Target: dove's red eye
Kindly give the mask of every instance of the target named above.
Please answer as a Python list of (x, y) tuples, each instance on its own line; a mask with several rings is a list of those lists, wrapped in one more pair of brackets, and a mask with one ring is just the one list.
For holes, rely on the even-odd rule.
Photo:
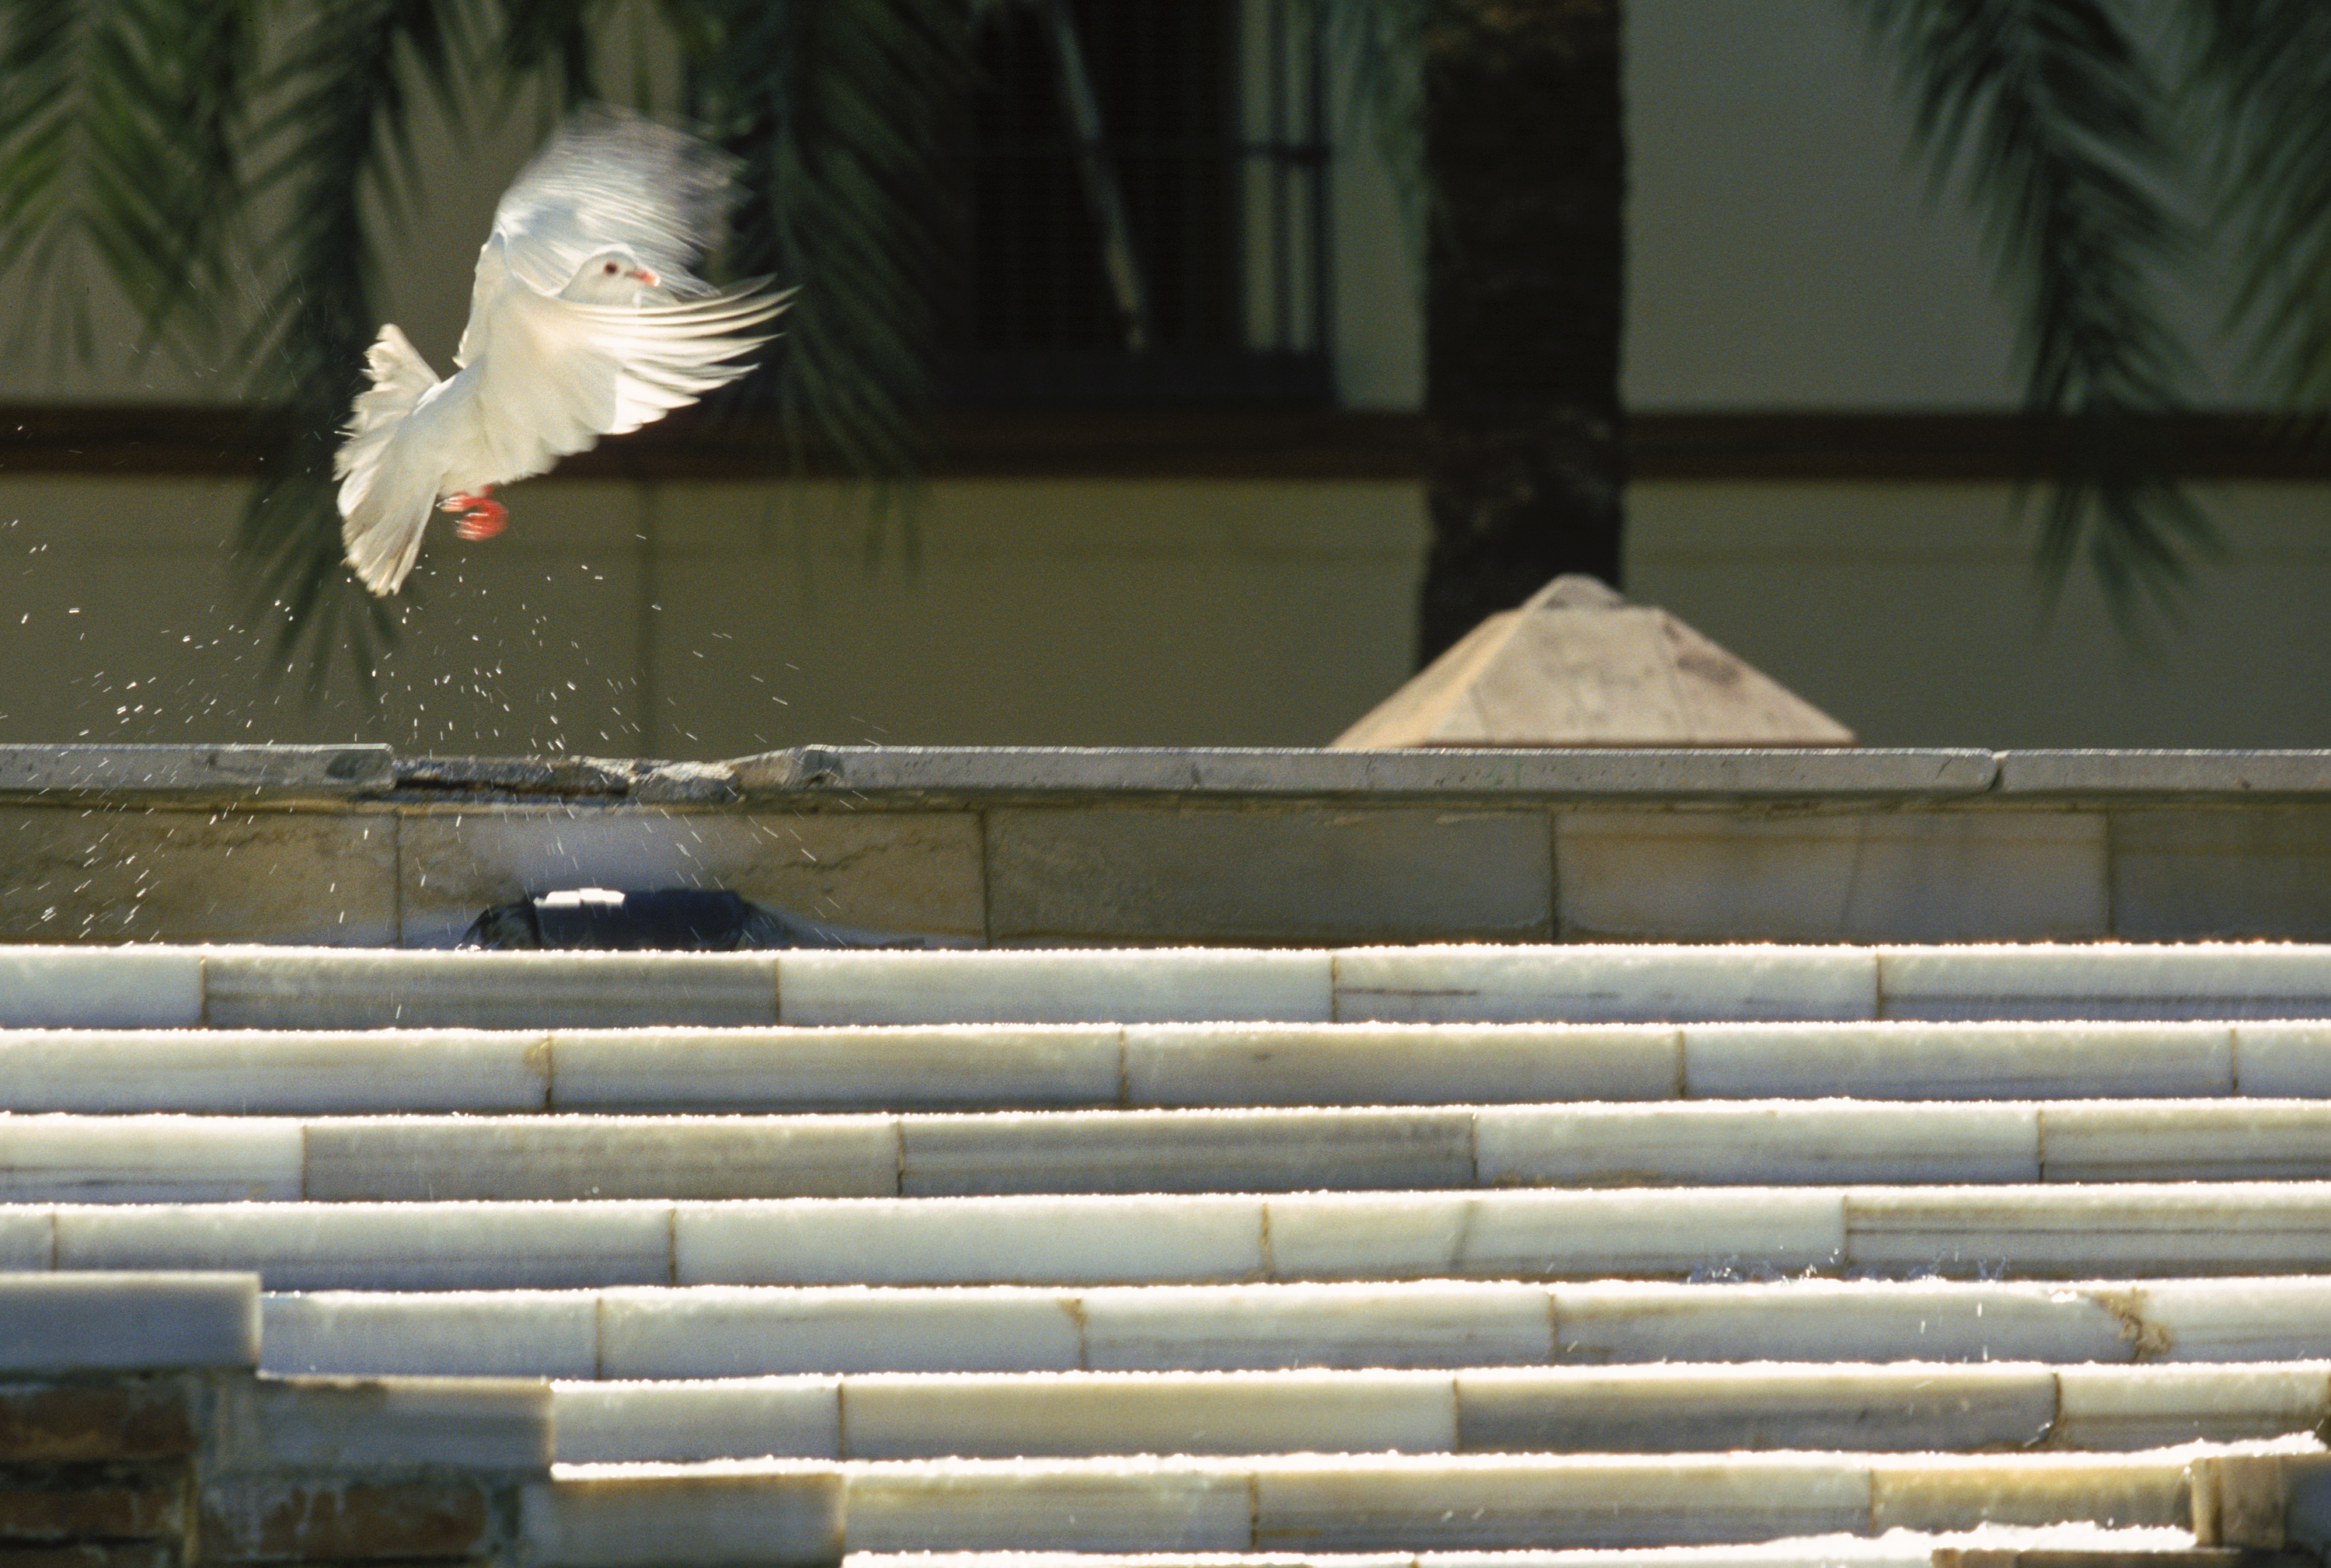
[(603, 263), (603, 272), (607, 275), (615, 275), (620, 270), (619, 264), (612, 261)]

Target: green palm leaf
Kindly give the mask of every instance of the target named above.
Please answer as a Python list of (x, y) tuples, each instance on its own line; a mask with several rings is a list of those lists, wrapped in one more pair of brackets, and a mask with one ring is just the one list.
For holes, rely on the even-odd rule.
[(2191, 0), (2185, 13), (2206, 124), (2215, 128), (2222, 221), (2238, 240), (2236, 288), (2229, 325), (2253, 328), (2252, 365), (2295, 403), (2319, 408), (2331, 401), (2331, 9), (2315, 0)]
[(737, 217), (731, 265), (743, 275), (770, 274), (799, 290), (771, 369), (745, 386), (863, 476), (911, 480), (928, 460), (926, 408), (933, 390), (935, 280), (953, 220), (944, 159), (968, 75), (966, 16), (959, 0), (863, 0), (849, 5), (767, 5), (759, 0), (721, 0), (687, 8), (702, 45), (689, 51), (689, 106), (744, 163), (743, 181), (752, 195)]
[(260, 65), (258, 5), (232, 0), (193, 7), (165, 0), (118, 0), (111, 9), (115, 25), (98, 36), (93, 111), (83, 126), (90, 149), (87, 221), (90, 242), (143, 312), (147, 340), (177, 347), (200, 362), (216, 347), (217, 300), (228, 296), (231, 256), (242, 237), (246, 196), (239, 157), (249, 99)]
[(1939, 182), (1964, 164), (2003, 279), (2024, 305), (2022, 340), (2029, 411), (2063, 422), (2054, 489), (2041, 518), (2037, 568), (2051, 597), (2084, 552), (2115, 613), (2134, 632), (2146, 609), (2175, 613), (2193, 555), (2218, 549), (2213, 525), (2173, 480), (2156, 417), (2178, 408), (2186, 356), (2162, 320), (2156, 277), (2188, 261), (2193, 239), (2165, 196), (2178, 163), (2168, 128), (2168, 94), (2109, 0), (1850, 0), (1896, 58), (1919, 138)]
[[(246, 393), (271, 414), (253, 426), (263, 470), (238, 537), (262, 610), (276, 619), (287, 660), (304, 643), (314, 682), (342, 655), (364, 676), (395, 623), (343, 571), (329, 468), (379, 316), (367, 203), (396, 208), (413, 195), (408, 126), (414, 90), (434, 91), (455, 125), (473, 90), (551, 76), (571, 100), (593, 96), (595, 41), (612, 9), (605, 0), (359, 0), (290, 7), (253, 0), (0, 0), (0, 265), (23, 263), (59, 297), (25, 316), (71, 323), (62, 337), (89, 347), (78, 280), (101, 267), (138, 306), (149, 340), (210, 356), (215, 308), (241, 267), (264, 257), (252, 330), (233, 351), (252, 367)], [(774, 375), (758, 377), (760, 397), (862, 473), (896, 480), (920, 472), (933, 371), (932, 273), (947, 232), (943, 158), (967, 71), (967, 12), (961, 0), (666, 0), (661, 12), (685, 50), (689, 107), (744, 158), (749, 197), (737, 221), (732, 269), (804, 286)], [(260, 197), (286, 214), (274, 233), (252, 236), (243, 226)], [(272, 32), (285, 40), (263, 61), (258, 41)]]
[(477, 27), (472, 0), (338, 0), (309, 12), (269, 88), (283, 105), (258, 131), (268, 156), (253, 182), (260, 191), (281, 191), (287, 216), (271, 243), (281, 264), (245, 354), (254, 366), (252, 393), (289, 415), (285, 437), (271, 445), (237, 542), (252, 565), (258, 597), (280, 620), (279, 654), (288, 657), (306, 640), (311, 689), (321, 688), (335, 651), (344, 651), (360, 678), (368, 681), (376, 650), (393, 635), (394, 622), (343, 570), (330, 461), (380, 318), (363, 201), (369, 191), (395, 202), (412, 180), (407, 74), (433, 86), (450, 114), (458, 114), (458, 91)]

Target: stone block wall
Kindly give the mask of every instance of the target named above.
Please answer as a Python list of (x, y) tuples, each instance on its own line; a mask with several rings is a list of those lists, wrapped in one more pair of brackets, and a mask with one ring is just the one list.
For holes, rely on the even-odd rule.
[(117, 1568), (174, 1568), (195, 1561), (195, 1520), (200, 1509), (197, 1455), (211, 1402), (205, 1373), (116, 1373), (83, 1380), (11, 1381), (0, 1386), (0, 1548), (10, 1563)]
[(2331, 752), (1994, 752), (1974, 750), (1337, 751), (809, 747), (719, 763), (394, 757), (385, 747), (0, 747), (0, 943), (243, 943), (442, 949), (486, 908), (561, 889), (717, 888), (817, 923), (968, 946), (1346, 946), (1446, 941), (1910, 943), (2331, 939)]
[(274, 1378), (256, 1373), (258, 1296), (256, 1276), (120, 1274), (0, 1278), (0, 1561), (14, 1568), (179, 1568), (233, 1563), (489, 1563), (515, 1556), (521, 1488), (547, 1475), (551, 1448), (548, 1388), (532, 1380)]

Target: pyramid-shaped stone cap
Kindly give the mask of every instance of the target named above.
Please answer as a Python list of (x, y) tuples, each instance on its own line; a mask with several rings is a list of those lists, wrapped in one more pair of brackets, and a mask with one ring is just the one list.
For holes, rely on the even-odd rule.
[(1853, 732), (1660, 609), (1633, 605), (1593, 576), (1568, 575), (1556, 578), (1519, 608), (1493, 614), (1330, 744), (1339, 748), (1533, 746), (1841, 746), (1854, 744)]

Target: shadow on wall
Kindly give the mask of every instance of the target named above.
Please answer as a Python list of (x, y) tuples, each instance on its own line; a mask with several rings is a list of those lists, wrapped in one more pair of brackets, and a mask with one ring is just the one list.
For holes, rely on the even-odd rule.
[(18, 677), (0, 697), (0, 742), (376, 739), (416, 751), (724, 756), (802, 743), (1318, 745), (1406, 677), (1423, 520), (1415, 487), (1388, 483), (936, 482), (912, 518), (918, 542), (870, 557), (864, 506), (836, 485), (532, 483), (512, 489), (510, 529), (493, 542), (463, 546), (441, 529), (398, 606), (403, 635), (380, 669), (380, 710), (368, 713), (345, 671), (312, 708), (297, 679), (271, 679), (266, 639), (233, 624), (242, 592), (226, 551), (243, 492), (229, 482), (55, 479), (0, 483), (0, 658)]

